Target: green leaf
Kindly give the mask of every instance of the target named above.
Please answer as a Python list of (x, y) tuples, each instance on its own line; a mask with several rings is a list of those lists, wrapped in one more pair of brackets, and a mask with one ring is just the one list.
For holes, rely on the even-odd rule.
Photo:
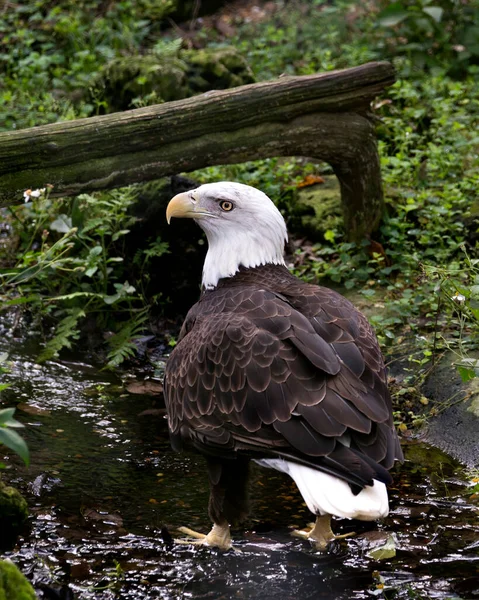
[(85, 271), (85, 275), (88, 277), (92, 277), (98, 270), (98, 266), (94, 266), (89, 268)]
[(3, 426), (7, 420), (11, 419), (15, 411), (15, 408), (8, 408), (0, 410), (0, 426)]
[(377, 19), (380, 25), (386, 27), (391, 27), (396, 25), (400, 23), (410, 16), (410, 12), (405, 9), (404, 5), (400, 2), (395, 2), (379, 13)]
[(102, 247), (99, 245), (96, 246), (90, 249), (89, 253), (89, 257), (92, 257), (100, 255), (102, 252)]
[(463, 382), (467, 382), (475, 378), (476, 374), (475, 369), (457, 365), (457, 369)]
[(52, 222), (50, 226), (50, 230), (55, 231), (62, 233), (68, 233), (72, 228), (72, 221), (70, 217), (64, 214), (59, 214), (57, 218)]
[(111, 349), (108, 355), (109, 363), (106, 365), (110, 368), (115, 368), (119, 365), (126, 359), (135, 355), (137, 348), (134, 342), (140, 335), (143, 331), (144, 325), (148, 318), (148, 314), (147, 309), (144, 309), (131, 320), (124, 325), (113, 337), (109, 339), (109, 344)]
[(83, 227), (81, 232), (80, 237), (87, 237), (83, 235), (91, 230), (92, 230), (103, 225), (104, 219), (99, 217), (98, 218), (94, 218), (87, 221), (87, 222)]
[(127, 229), (124, 230), (121, 230), (117, 232), (112, 235), (112, 241), (117, 241), (119, 238), (120, 237), (125, 235), (129, 233), (131, 231)]
[(29, 465), (29, 451), (26, 443), (20, 435), (16, 432), (5, 428), (0, 426), (0, 443), (6, 446), (13, 451), (19, 455), (27, 466)]
[(66, 294), (62, 295), (51, 298), (52, 301), (62, 301), (74, 299), (82, 297), (85, 298), (96, 297), (101, 298), (102, 296), (101, 294), (92, 292), (72, 292), (74, 293)]
[(36, 301), (38, 300), (38, 295), (31, 295), (29, 296), (19, 296), (15, 298), (2, 302), (2, 306), (14, 306)]
[(113, 294), (115, 295), (105, 296), (103, 298), (104, 302), (109, 305), (113, 304), (118, 300), (121, 298), (121, 294)]
[(79, 307), (75, 307), (69, 310), (69, 314), (61, 320), (55, 330), (55, 335), (52, 339), (48, 341), (44, 349), (39, 356), (37, 360), (40, 362), (50, 359), (57, 355), (64, 347), (71, 348), (72, 340), (78, 339), (79, 331), (77, 327), (79, 320), (85, 317), (85, 311)]
[(444, 9), (438, 6), (430, 6), (423, 8), (423, 12), (428, 14), (428, 15), (432, 17), (433, 20), (439, 23), (441, 21), (444, 11)]
[(8, 408), (0, 410), (0, 427), (8, 427), (21, 428), (25, 426), (13, 418), (13, 414), (15, 413), (15, 408)]
[(334, 242), (336, 235), (336, 233), (332, 230), (327, 230), (324, 234), (325, 241)]

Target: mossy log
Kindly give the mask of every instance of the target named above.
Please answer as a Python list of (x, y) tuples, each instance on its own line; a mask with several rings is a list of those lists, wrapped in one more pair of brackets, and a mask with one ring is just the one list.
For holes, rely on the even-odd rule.
[(275, 156), (306, 156), (325, 161), (332, 166), (340, 182), (346, 232), (351, 240), (361, 239), (377, 227), (382, 211), (382, 189), (375, 131), (369, 112), (371, 100), (394, 81), (394, 70), (389, 62), (376, 62), (349, 69), (308, 76), (291, 77), (224, 90), (210, 92), (191, 98), (114, 114), (64, 122), (0, 134), (0, 207), (21, 202), (23, 190), (53, 185), (53, 195), (64, 196), (128, 185), (213, 165), (235, 163)]

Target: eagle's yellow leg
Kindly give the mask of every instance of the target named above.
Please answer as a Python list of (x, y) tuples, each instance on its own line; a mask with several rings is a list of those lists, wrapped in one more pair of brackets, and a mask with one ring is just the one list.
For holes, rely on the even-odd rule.
[(341, 535), (336, 535), (332, 532), (331, 525), (331, 515), (326, 514), (318, 516), (315, 523), (310, 526), (312, 527), (302, 530), (296, 530), (292, 532), (295, 536), (310, 540), (318, 550), (326, 550), (328, 545), (331, 541), (341, 539), (355, 535), (353, 532)]
[(194, 539), (175, 539), (176, 543), (184, 544), (203, 545), (212, 547), (216, 547), (222, 550), (228, 550), (232, 548), (232, 542), (230, 532), (230, 528), (228, 524), (220, 525), (214, 524), (210, 532), (206, 535), (195, 531), (186, 527), (180, 527), (178, 531)]

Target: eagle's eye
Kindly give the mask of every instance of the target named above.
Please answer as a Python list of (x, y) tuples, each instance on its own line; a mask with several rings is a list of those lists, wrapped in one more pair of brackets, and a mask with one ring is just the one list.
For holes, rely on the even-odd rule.
[(229, 201), (225, 200), (224, 200), (219, 203), (221, 209), (226, 212), (231, 211), (234, 207), (233, 203)]

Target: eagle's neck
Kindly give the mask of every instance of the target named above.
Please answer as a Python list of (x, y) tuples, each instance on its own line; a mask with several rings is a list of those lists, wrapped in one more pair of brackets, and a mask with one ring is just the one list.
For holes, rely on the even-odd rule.
[(204, 262), (202, 284), (204, 289), (208, 290), (215, 289), (220, 279), (232, 277), (243, 267), (247, 269), (269, 264), (274, 265), (285, 265), (283, 254), (285, 239), (285, 233), (273, 229), (269, 231), (253, 229), (239, 232), (232, 231), (228, 239), (223, 235), (215, 235), (215, 231), (206, 231), (208, 239), (209, 248)]

